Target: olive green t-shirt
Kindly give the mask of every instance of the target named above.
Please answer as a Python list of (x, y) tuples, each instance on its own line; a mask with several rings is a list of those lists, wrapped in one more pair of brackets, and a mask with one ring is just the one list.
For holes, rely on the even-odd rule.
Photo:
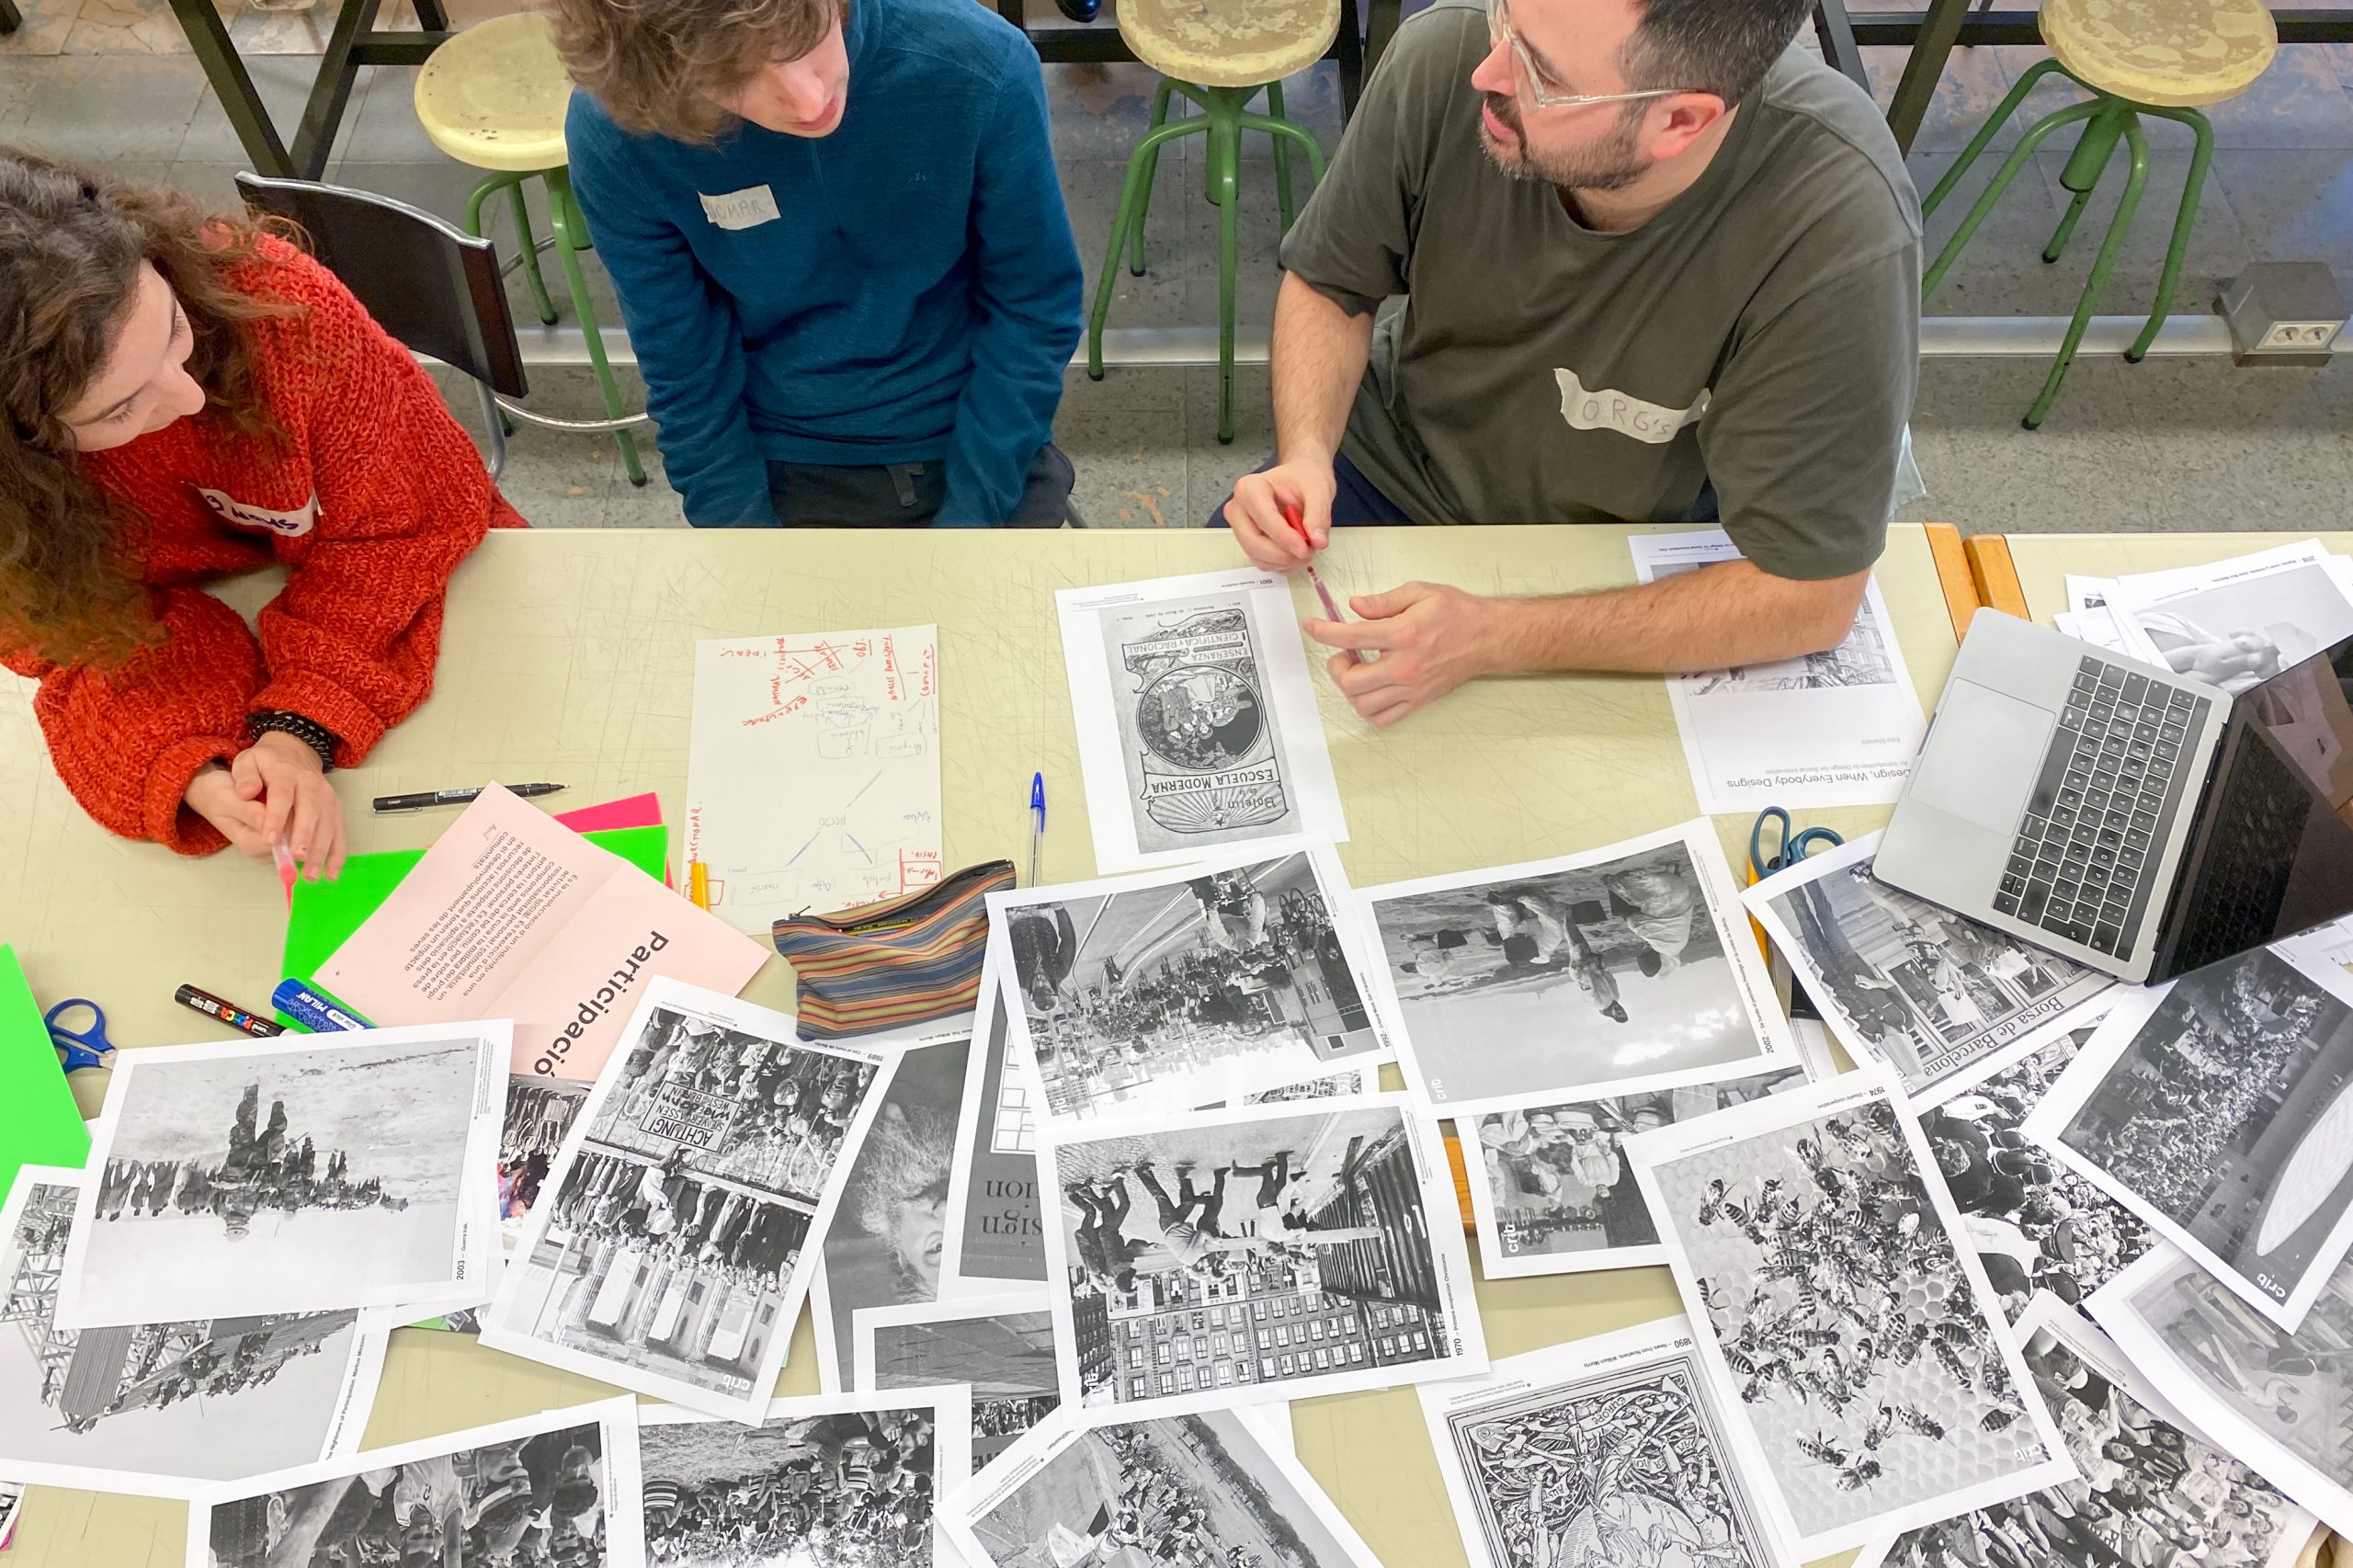
[(1483, 153), (1472, 70), (1489, 49), (1486, 18), (1477, 0), (1442, 0), (1402, 27), (1352, 119), (1331, 169), (1281, 248), (1283, 267), (1357, 314), (1403, 293), (1404, 309), (1381, 321), (1343, 447), (1347, 457), (1407, 514), (1422, 524), (1699, 520), (1715, 514), (1745, 556), (1771, 574), (1793, 579), (1831, 579), (1868, 568), (1881, 549), (1917, 375), (1920, 222), (1916, 197), (1887, 127), (1866, 95), (1818, 60), (1792, 49), (1742, 104), (1708, 171), (1667, 209), (1634, 231), (1605, 234), (1581, 226), (1549, 183), (1506, 177)]

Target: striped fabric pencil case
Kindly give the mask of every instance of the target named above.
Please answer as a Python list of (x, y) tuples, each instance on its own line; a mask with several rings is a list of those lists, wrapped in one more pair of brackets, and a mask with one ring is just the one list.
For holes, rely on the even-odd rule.
[(791, 916), (773, 922), (772, 942), (797, 971), (797, 1019), (803, 1037), (823, 1041), (869, 1034), (969, 1012), (976, 1003), (987, 937), (986, 893), (1013, 889), (1017, 877), (1011, 861), (1000, 860), (961, 869), (927, 889), (892, 901), (830, 915)]

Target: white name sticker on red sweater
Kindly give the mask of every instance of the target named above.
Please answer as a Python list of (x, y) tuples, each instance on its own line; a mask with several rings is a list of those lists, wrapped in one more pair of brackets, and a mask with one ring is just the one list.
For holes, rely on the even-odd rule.
[(286, 537), (299, 537), (313, 531), (319, 512), (315, 495), (296, 510), (276, 510), (241, 502), (219, 491), (198, 486), (198, 494), (215, 515), (233, 525), (261, 528)]

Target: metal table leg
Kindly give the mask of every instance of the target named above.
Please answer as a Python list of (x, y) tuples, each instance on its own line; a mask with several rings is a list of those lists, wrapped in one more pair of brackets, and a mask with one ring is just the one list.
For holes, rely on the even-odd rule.
[(1949, 55), (1956, 43), (1970, 9), (1971, 0), (1929, 0), (1889, 111), (1889, 122), (1900, 150), (1908, 154), (1940, 81)]
[(313, 177), (295, 168), (212, 0), (170, 0), (171, 8), (256, 172), (274, 178)]
[(281, 137), (211, 0), (168, 0), (172, 9), (256, 172), (270, 177), (316, 180), (324, 176), (360, 68), (370, 65), (421, 65), (449, 36), (443, 0), (414, 0), (425, 31), (391, 33), (373, 30), (383, 0), (341, 0), (290, 151)]
[(1814, 23), (1817, 38), (1825, 60), (1847, 76), (1868, 95), (1872, 89), (1862, 62), (1845, 0), (1821, 0), (1815, 8)]
[[(372, 28), (382, 0), (341, 0), (322, 59), (318, 74), (301, 116), (291, 154), (297, 177), (315, 181), (323, 177), (361, 63), (353, 51), (360, 36)], [(438, 0), (419, 0), (420, 15), (426, 5), (438, 6)], [(191, 0), (209, 7), (212, 0)]]
[(1381, 54), (1398, 29), (1402, 14), (1402, 0), (1368, 0), (1362, 69), (1368, 82), (1378, 66)]
[(1343, 0), (1339, 29), (1335, 48), (1343, 102), (1343, 120), (1353, 118), (1360, 96), (1365, 72), (1364, 41), (1356, 0)]

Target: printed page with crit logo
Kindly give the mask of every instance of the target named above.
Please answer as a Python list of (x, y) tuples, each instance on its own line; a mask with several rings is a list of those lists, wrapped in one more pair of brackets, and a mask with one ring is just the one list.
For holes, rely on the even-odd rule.
[(643, 990), (659, 975), (734, 995), (768, 958), (767, 950), (621, 859), (595, 846), (506, 790), (493, 785), (456, 821), (385, 903), (317, 972), (317, 983), (377, 1025), (426, 1024), (484, 1017), (514, 1018), (513, 1074), (594, 1080)]

